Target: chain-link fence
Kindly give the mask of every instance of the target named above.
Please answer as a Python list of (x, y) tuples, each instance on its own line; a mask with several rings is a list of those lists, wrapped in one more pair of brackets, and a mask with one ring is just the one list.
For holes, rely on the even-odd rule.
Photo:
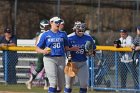
[[(139, 77), (140, 73), (139, 65), (140, 59), (140, 52), (137, 52), (134, 57), (132, 62), (128, 62), (124, 63), (120, 61), (121, 57), (124, 52), (119, 52), (107, 51), (104, 51), (97, 53), (95, 57), (88, 57), (88, 59), (87, 61), (90, 67), (89, 68), (90, 78), (88, 82), (89, 82), (89, 87), (94, 88), (92, 89), (105, 90), (122, 90), (134, 92), (139, 90), (139, 81), (140, 81), (138, 77)], [(93, 60), (93, 64), (92, 62)]]
[[(106, 49), (104, 46), (101, 50), (98, 46), (97, 49), (96, 56), (92, 57), (93, 56), (88, 56), (87, 65), (88, 63), (89, 69), (89, 78), (88, 85), (91, 89), (104, 90), (120, 90), (131, 91), (135, 91), (139, 90), (139, 84), (140, 78), (138, 78), (140, 74), (140, 68), (139, 70), (140, 63), (139, 65), (140, 59), (140, 52), (130, 52), (130, 49), (128, 49), (131, 54), (136, 54), (132, 56), (133, 58), (133, 62), (128, 62), (126, 63), (120, 62), (120, 58), (121, 58), (123, 53), (127, 51), (125, 48), (119, 48), (121, 49), (119, 51), (114, 47)], [(23, 49), (22, 50), (24, 51), (16, 51), (18, 52), (8, 50), (4, 50), (4, 51), (0, 53), (1, 60), (0, 65), (0, 82), (2, 82), (8, 84), (14, 84), (25, 83), (29, 78), (30, 72), (32, 67), (34, 67), (37, 60), (37, 56), (36, 52), (32, 51), (30, 51), (30, 48), (24, 47), (17, 47), (12, 49), (19, 50)], [(43, 77), (39, 77), (39, 75), (33, 83), (33, 85), (42, 85), (44, 84)], [(42, 73), (41, 76), (43, 76)]]
[(26, 82), (29, 77), (30, 68), (31, 64), (33, 64), (37, 61), (36, 52), (20, 51), (16, 52), (10, 51), (4, 51), (0, 53), (1, 55), (0, 54), (1, 59), (0, 66), (0, 81), (3, 82), (7, 83), (8, 84), (24, 83)]

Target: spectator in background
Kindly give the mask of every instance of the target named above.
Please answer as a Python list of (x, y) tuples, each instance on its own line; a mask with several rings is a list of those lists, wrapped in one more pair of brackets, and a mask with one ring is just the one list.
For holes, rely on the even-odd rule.
[[(130, 52), (122, 52), (120, 53), (121, 55), (121, 62), (119, 64), (119, 68), (120, 66), (119, 71), (120, 69), (121, 84), (121, 88), (126, 88), (126, 83), (128, 70), (130, 72), (133, 79), (134, 84), (134, 88), (138, 89), (139, 85), (138, 81), (138, 77), (136, 69), (133, 63), (132, 57), (132, 53)], [(131, 36), (129, 35), (128, 34), (127, 30), (123, 29), (118, 30), (120, 31), (120, 39), (119, 39), (121, 43), (120, 47), (131, 47), (132, 46), (132, 42), (133, 40)], [(114, 44), (114, 46), (118, 47), (117, 44)]]
[[(3, 50), (2, 60), (3, 62), (4, 76), (4, 80), (7, 81), (5, 82), (9, 84), (13, 84), (17, 83), (16, 72), (16, 65), (18, 61), (18, 59), (17, 52), (15, 51)], [(17, 45), (17, 39), (15, 35), (13, 35), (12, 30), (9, 28), (5, 28), (4, 31), (4, 35), (0, 37), (0, 47), (4, 47), (15, 46)]]
[[(39, 73), (43, 70), (44, 66), (43, 61), (43, 54), (42, 53), (38, 53), (37, 56), (38, 56), (38, 60), (36, 64), (36, 68), (32, 73), (31, 71), (31, 75), (29, 79), (26, 83), (27, 88), (30, 89), (31, 89), (33, 80), (35, 79), (38, 74)], [(45, 19), (44, 19), (40, 21), (40, 27), (41, 31), (36, 33), (36, 40), (35, 45), (39, 42), (40, 38), (43, 33), (44, 32), (48, 30), (49, 28), (49, 21)], [(47, 90), (48, 88), (49, 82), (47, 77), (45, 77), (45, 81), (44, 90)]]

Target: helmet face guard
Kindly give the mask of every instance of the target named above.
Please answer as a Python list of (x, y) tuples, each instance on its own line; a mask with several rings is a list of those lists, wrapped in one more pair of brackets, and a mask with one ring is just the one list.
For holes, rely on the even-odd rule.
[(71, 29), (76, 30), (76, 28), (80, 27), (81, 22), (80, 21), (76, 21), (74, 24), (74, 27)]
[(76, 30), (74, 31), (78, 30), (80, 32), (85, 32), (86, 28), (86, 24), (84, 23), (79, 23), (81, 22), (77, 23), (76, 23), (73, 28), (73, 30)]

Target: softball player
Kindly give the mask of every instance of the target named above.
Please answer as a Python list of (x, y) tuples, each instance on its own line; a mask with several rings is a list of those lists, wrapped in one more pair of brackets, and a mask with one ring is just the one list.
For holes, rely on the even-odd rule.
[[(43, 54), (39, 53), (36, 55), (38, 56), (38, 60), (36, 64), (36, 68), (31, 74), (30, 78), (26, 83), (27, 88), (30, 89), (31, 89), (32, 83), (32, 82), (36, 77), (41, 70), (42, 72), (43, 67), (44, 69), (43, 60)], [(36, 39), (35, 46), (39, 41), (40, 36), (41, 38), (42, 33), (48, 30), (49, 28), (49, 21), (45, 19), (44, 19), (40, 22), (40, 26), (41, 32), (37, 33), (36, 35)], [(49, 85), (48, 80), (46, 77), (45, 83), (44, 90), (48, 89), (48, 83)]]
[[(64, 85), (64, 74), (65, 58), (65, 49), (68, 50), (69, 50), (68, 44), (68, 40), (66, 32), (62, 31), (59, 31), (59, 27), (61, 22), (61, 19), (58, 17), (54, 17), (50, 19), (50, 21), (51, 29), (46, 32), (43, 33), (37, 45), (36, 50), (38, 53), (42, 53), (44, 54), (44, 58), (43, 59), (44, 63), (45, 71), (49, 80), (50, 85), (48, 91), (48, 93), (57, 93), (61, 91)], [(50, 51), (49, 51), (45, 48), (49, 48), (52, 50)], [(59, 87), (59, 91), (57, 91), (57, 86)], [(74, 48), (77, 49), (79, 48)]]
[[(87, 85), (88, 77), (88, 67), (86, 63), (87, 57), (86, 59), (85, 46), (86, 42), (89, 41), (93, 44), (93, 50), (97, 49), (96, 48), (96, 47), (93, 41), (92, 37), (91, 37), (88, 35), (84, 34), (85, 28), (85, 23), (82, 23), (78, 21), (78, 24), (76, 21), (74, 28), (72, 29), (76, 32), (71, 33), (73, 34), (68, 35), (69, 42), (70, 46), (77, 46), (81, 49), (78, 51), (72, 51), (70, 52), (71, 56), (72, 63), (73, 62), (74, 62), (78, 68), (78, 71), (77, 76), (80, 82), (80, 92), (78, 93), (87, 93), (87, 87), (88, 83)], [(72, 92), (72, 88), (73, 82), (75, 78), (76, 77), (70, 77), (67, 75), (65, 75), (66, 85), (64, 91), (64, 93), (70, 93)]]

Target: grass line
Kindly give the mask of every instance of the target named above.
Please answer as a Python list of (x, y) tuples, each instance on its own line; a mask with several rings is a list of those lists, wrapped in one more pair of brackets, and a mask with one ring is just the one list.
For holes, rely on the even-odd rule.
[[(31, 90), (28, 90), (24, 84), (17, 84), (13, 85), (9, 84), (11, 85), (6, 85), (2, 83), (1, 85), (0, 83), (0, 93), (47, 93), (47, 90), (45, 90), (44, 91), (43, 86), (33, 86)], [(98, 91), (88, 91), (88, 93), (112, 93), (112, 92)], [(78, 87), (74, 87), (73, 90), (73, 92), (71, 93), (79, 93), (79, 88)]]

